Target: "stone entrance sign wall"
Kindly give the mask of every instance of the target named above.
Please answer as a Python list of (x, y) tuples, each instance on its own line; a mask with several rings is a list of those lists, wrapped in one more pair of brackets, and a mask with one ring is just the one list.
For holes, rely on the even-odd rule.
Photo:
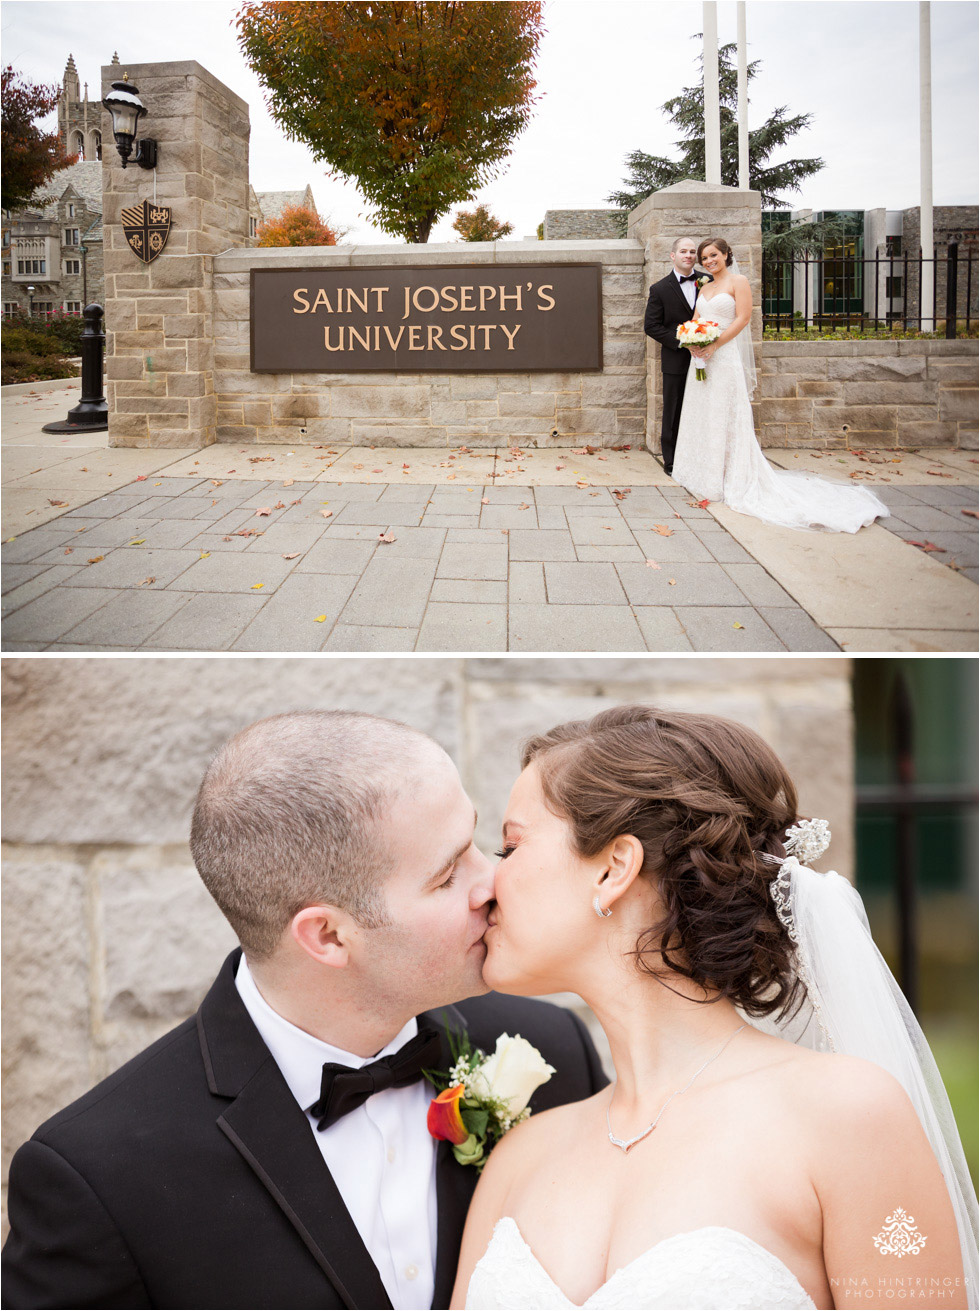
[[(358, 445), (495, 447), (513, 441), (524, 445), (643, 444), (646, 419), (646, 351), (642, 323), (645, 300), (643, 253), (637, 242), (615, 241), (469, 243), (333, 247), (299, 252), (295, 249), (248, 249), (224, 253), (214, 259), (215, 385), (218, 441), (296, 443), (326, 441)], [(535, 287), (550, 281), (546, 271), (562, 265), (597, 265), (601, 287), (601, 370), (432, 372), (307, 372), (306, 358), (297, 355), (297, 372), (253, 372), (250, 366), (250, 286), (253, 273), (295, 268), (301, 262), (312, 288), (320, 271), (363, 271), (362, 283), (378, 280), (374, 270), (437, 270), (447, 285), (499, 283), (505, 272), (508, 286), (519, 269)], [(438, 350), (426, 350), (426, 357), (442, 364)]]

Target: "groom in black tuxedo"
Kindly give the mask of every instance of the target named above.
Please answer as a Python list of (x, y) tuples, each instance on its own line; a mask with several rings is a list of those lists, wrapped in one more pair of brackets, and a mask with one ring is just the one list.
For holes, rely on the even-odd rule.
[(662, 393), (662, 411), (661, 450), (665, 472), (670, 475), (672, 471), (682, 403), (691, 356), (688, 349), (679, 345), (676, 338), (676, 328), (693, 317), (699, 276), (711, 281), (710, 275), (694, 273), (698, 247), (692, 238), (682, 237), (674, 241), (671, 250), (672, 272), (650, 287), (644, 322), (645, 333), (661, 344)]
[(476, 1169), (456, 1162), (449, 1143), (429, 1137), (425, 1115), (434, 1090), (421, 1080), (421, 1069), (453, 1066), (446, 1024), (489, 1052), (504, 1031), (526, 1038), (558, 1072), (530, 1100), (534, 1112), (589, 1096), (607, 1083), (584, 1026), (571, 1012), (541, 1002), (482, 993), (483, 935), (493, 894), (493, 867), (473, 844), (475, 813), (449, 757), (425, 735), (393, 722), (341, 711), (281, 715), (244, 729), (220, 750), (200, 784), (190, 843), (201, 876), (243, 943), (224, 963), (199, 1012), (42, 1126), (13, 1158), (9, 1186), (10, 1234), (3, 1252), (4, 1307), (223, 1308), (442, 1308), (448, 1305)]

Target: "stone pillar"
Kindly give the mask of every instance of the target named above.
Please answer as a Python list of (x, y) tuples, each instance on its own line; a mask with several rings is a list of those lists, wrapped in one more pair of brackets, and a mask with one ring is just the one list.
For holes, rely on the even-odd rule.
[[(628, 215), (628, 235), (642, 242), (645, 252), (645, 280), (647, 288), (671, 271), (670, 248), (676, 238), (687, 235), (697, 242), (713, 237), (725, 238), (731, 246), (742, 272), (749, 278), (752, 290), (753, 310), (750, 328), (759, 370), (762, 333), (761, 293), (761, 193), (691, 180), (677, 183), (652, 194)], [(659, 452), (662, 405), (662, 380), (659, 344), (647, 337), (647, 447), (654, 452)]]
[[(146, 171), (131, 162), (124, 171), (113, 139), (109, 114), (103, 110), (103, 196), (109, 445), (133, 447), (200, 447), (216, 441), (216, 406), (213, 387), (212, 255), (248, 243), (248, 105), (195, 61), (102, 67), (103, 97), (125, 70), (149, 112), (140, 122), (140, 135), (158, 140), (158, 168)], [(121, 223), (121, 210), (148, 198), (171, 208), (171, 229), (165, 250), (150, 264), (144, 264), (129, 247)]]

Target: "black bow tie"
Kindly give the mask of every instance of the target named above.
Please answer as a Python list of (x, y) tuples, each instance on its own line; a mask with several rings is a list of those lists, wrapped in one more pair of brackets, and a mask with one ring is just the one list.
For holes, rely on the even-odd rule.
[(318, 1118), (318, 1130), (322, 1131), (361, 1105), (373, 1094), (389, 1088), (407, 1086), (420, 1080), (424, 1070), (436, 1066), (441, 1058), (442, 1045), (439, 1034), (434, 1028), (422, 1027), (417, 1034), (397, 1052), (380, 1058), (357, 1070), (337, 1063), (328, 1062), (323, 1065), (320, 1097), (310, 1108), (310, 1113)]
[(679, 281), (682, 283), (690, 281), (696, 281), (698, 276), (699, 275), (694, 274), (689, 275), (684, 275), (679, 277)]

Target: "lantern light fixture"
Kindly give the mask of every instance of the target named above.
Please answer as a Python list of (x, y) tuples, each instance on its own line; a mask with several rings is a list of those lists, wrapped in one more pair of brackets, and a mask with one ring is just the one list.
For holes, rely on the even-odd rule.
[(117, 149), (125, 170), (131, 154), (134, 162), (144, 169), (154, 169), (157, 163), (157, 142), (151, 138), (143, 138), (135, 143), (136, 149), (133, 155), (133, 147), (139, 122), (148, 112), (139, 96), (138, 88), (127, 81), (128, 75), (124, 75), (123, 80), (112, 83), (111, 90), (101, 102), (111, 115), (113, 133)]

